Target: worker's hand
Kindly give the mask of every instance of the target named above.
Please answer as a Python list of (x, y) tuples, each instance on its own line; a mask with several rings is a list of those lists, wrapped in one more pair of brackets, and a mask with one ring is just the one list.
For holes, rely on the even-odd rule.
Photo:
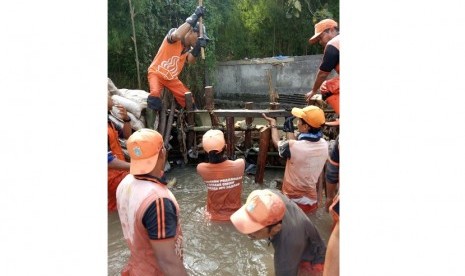
[(306, 93), (305, 97), (306, 101), (308, 104), (313, 103), (318, 100), (321, 100), (321, 95), (317, 94), (318, 91), (315, 91), (311, 90), (310, 92)]
[(129, 116), (128, 116), (126, 108), (122, 105), (118, 104), (115, 104), (115, 106), (118, 110), (118, 113), (121, 119), (124, 120), (128, 120), (129, 118)]
[(309, 92), (305, 94), (305, 98), (306, 102), (309, 102), (310, 98), (316, 93), (312, 92), (314, 91), (313, 90), (309, 91)]
[(271, 117), (269, 117), (266, 115), (264, 114), (266, 113), (262, 113), (262, 116), (266, 121), (267, 119), (268, 123), (272, 126), (276, 126), (276, 119)]
[(286, 118), (283, 126), (283, 132), (289, 132), (293, 133), (294, 131), (294, 125), (293, 121), (295, 117), (293, 116), (291, 116)]
[(205, 14), (206, 8), (204, 6), (197, 6), (195, 12), (193, 13), (199, 17), (201, 17)]
[(208, 40), (202, 37), (199, 37), (197, 41), (195, 46), (193, 48), (190, 53), (195, 57), (198, 57), (200, 53), (202, 47), (205, 48), (207, 44)]
[(186, 19), (186, 22), (192, 26), (193, 27), (195, 27), (196, 23), (197, 23), (198, 19), (204, 15), (206, 10), (204, 6), (197, 6), (196, 10), (195, 11), (191, 16)]
[(203, 37), (199, 37), (197, 41), (197, 45), (198, 43), (200, 47), (205, 48), (206, 48), (207, 45), (209, 40)]

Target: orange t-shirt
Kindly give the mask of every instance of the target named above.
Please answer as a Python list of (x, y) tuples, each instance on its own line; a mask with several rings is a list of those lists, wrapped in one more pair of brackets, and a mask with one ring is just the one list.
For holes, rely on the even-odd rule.
[[(118, 186), (121, 181), (129, 172), (129, 171), (113, 169), (108, 168), (108, 211), (116, 211), (116, 190)], [(111, 151), (115, 155), (117, 159), (125, 161), (124, 153), (118, 139), (118, 131), (112, 123), (108, 121), (108, 151)]]
[(241, 207), (241, 199), (243, 178), (245, 166), (245, 162), (242, 158), (235, 160), (227, 160), (221, 163), (214, 164), (210, 163), (200, 163), (197, 167), (197, 173), (201, 176), (207, 187), (207, 201), (206, 212), (208, 217), (213, 220), (218, 220), (227, 221), (233, 213)]
[(169, 43), (166, 36), (159, 49), (157, 54), (148, 69), (148, 74), (154, 73), (159, 76), (166, 80), (170, 80), (177, 79), (178, 75), (182, 70), (187, 60), (188, 51), (183, 53), (184, 48), (180, 40), (173, 43)]

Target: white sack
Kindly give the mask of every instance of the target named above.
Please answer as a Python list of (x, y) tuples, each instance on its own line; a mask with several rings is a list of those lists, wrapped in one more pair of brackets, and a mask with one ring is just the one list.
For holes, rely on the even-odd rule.
[(142, 109), (147, 107), (147, 98), (149, 94), (149, 93), (143, 90), (139, 90), (127, 89), (123, 88), (121, 89), (117, 89), (114, 94), (124, 97), (133, 101), (139, 104), (140, 104)]
[(133, 114), (136, 118), (140, 118), (141, 117), (141, 113), (143, 108), (140, 104), (133, 101), (124, 97), (117, 95), (110, 96), (115, 104), (119, 104), (125, 107), (127, 111)]
[(108, 91), (113, 95), (115, 94), (118, 89), (117, 88), (110, 78), (108, 78)]
[[(138, 130), (142, 128), (145, 128), (145, 120), (143, 116), (139, 119), (136, 118), (135, 115), (130, 112), (127, 112), (128, 117), (131, 119), (130, 124), (132, 129), (134, 130)], [(113, 106), (111, 111), (110, 112), (111, 115), (109, 116), (113, 117), (113, 119), (117, 121), (117, 124), (121, 127), (123, 127), (124, 122), (123, 121), (120, 114), (119, 115), (119, 111), (117, 107)]]

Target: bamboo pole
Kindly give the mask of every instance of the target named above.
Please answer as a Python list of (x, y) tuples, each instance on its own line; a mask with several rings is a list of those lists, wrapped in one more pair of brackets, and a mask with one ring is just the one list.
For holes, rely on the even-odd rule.
[[(199, 22), (199, 31), (200, 37), (203, 37), (203, 17), (200, 17)], [(202, 60), (205, 60), (205, 51), (203, 47), (201, 47), (201, 56)], [(202, 6), (202, 0), (198, 0), (199, 6)]]
[(176, 122), (178, 130), (178, 135), (179, 149), (182, 154), (184, 162), (184, 164), (187, 164), (188, 160), (187, 154), (186, 143), (186, 131), (184, 127), (185, 125), (184, 116), (181, 114), (178, 118)]
[[(253, 121), (253, 118), (251, 117), (246, 117), (245, 120), (247, 128), (246, 132), (245, 130), (244, 145), (246, 149), (248, 149), (252, 147), (252, 133), (250, 129), (249, 128), (251, 125)], [(245, 109), (253, 109), (253, 102), (246, 102), (245, 105)]]
[[(186, 92), (185, 95), (186, 104), (187, 116), (187, 121), (188, 127), (194, 126), (195, 122), (194, 113), (188, 111), (193, 111), (193, 96), (191, 92)], [(187, 137), (187, 149), (189, 150), (193, 148), (195, 138), (195, 134), (193, 130), (188, 130)]]
[(267, 154), (270, 142), (271, 132), (271, 128), (267, 126), (267, 127), (262, 128), (260, 131), (259, 154), (257, 160), (257, 168), (255, 176), (255, 182), (259, 184), (263, 184), (265, 166), (266, 164)]
[(211, 86), (206, 86), (205, 89), (205, 99), (206, 103), (205, 108), (208, 112), (211, 120), (211, 125), (216, 127), (217, 126), (219, 125), (219, 121), (217, 116), (213, 113), (214, 107), (215, 106), (214, 104), (213, 87)]
[(131, 37), (134, 43), (135, 59), (137, 72), (138, 82), (138, 89), (141, 89), (141, 85), (139, 65), (138, 53), (135, 28), (134, 16), (135, 18), (134, 8), (132, 5), (132, 4), (131, 0), (127, 0), (129, 1), (130, 15), (131, 19), (133, 36)]
[(165, 87), (164, 90), (162, 98), (163, 103), (162, 108), (159, 115), (159, 119), (158, 132), (164, 137), (166, 122), (166, 116), (168, 97), (169, 99), (168, 95), (169, 93)]
[(226, 141), (227, 145), (226, 147), (227, 151), (227, 155), (229, 159), (234, 159), (235, 155), (234, 152), (235, 144), (234, 137), (235, 139), (234, 130), (234, 117), (226, 117), (226, 136), (227, 140)]
[(164, 135), (164, 142), (165, 148), (168, 148), (169, 140), (169, 139), (171, 135), (171, 131), (173, 122), (175, 107), (175, 100), (173, 97), (171, 104), (170, 112), (166, 126), (166, 131)]
[[(280, 104), (277, 102), (270, 102), (269, 109), (272, 110), (278, 110)], [(274, 149), (277, 150), (277, 149), (274, 144), (275, 143), (270, 143), (270, 149)]]

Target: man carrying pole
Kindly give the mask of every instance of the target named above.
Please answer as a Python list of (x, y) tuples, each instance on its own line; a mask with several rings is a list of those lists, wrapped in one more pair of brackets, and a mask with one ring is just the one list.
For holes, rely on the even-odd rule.
[[(206, 47), (209, 39), (204, 26), (201, 27), (198, 21), (205, 13), (205, 7), (199, 5), (193, 14), (186, 19), (184, 23), (177, 28), (172, 28), (165, 37), (154, 59), (148, 69), (148, 78), (150, 93), (147, 99), (148, 112), (155, 116), (148, 116), (156, 119), (152, 122), (148, 122), (149, 128), (154, 128), (158, 121), (157, 114), (162, 108), (161, 91), (166, 87), (174, 96), (177, 103), (183, 108), (185, 108), (185, 93), (190, 92), (188, 88), (179, 80), (178, 76), (182, 70), (186, 62), (193, 64), (200, 53), (202, 48)], [(203, 37), (198, 37), (202, 29)]]

